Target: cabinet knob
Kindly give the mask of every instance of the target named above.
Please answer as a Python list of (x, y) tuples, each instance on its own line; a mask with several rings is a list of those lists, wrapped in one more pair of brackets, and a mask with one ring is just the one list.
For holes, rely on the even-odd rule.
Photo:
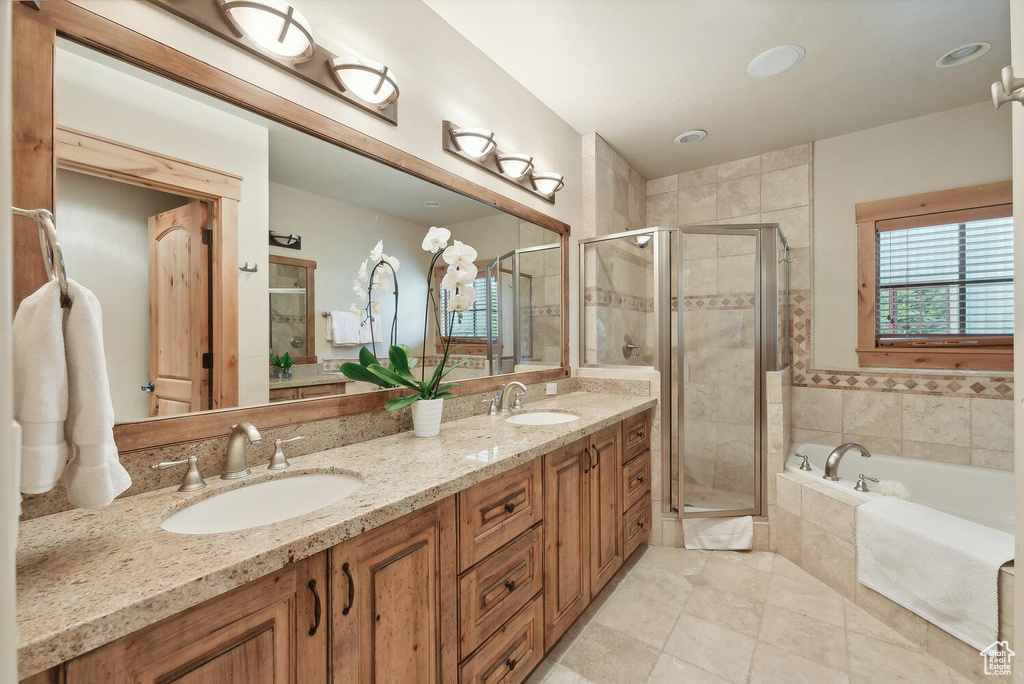
[(505, 582), (505, 586), (508, 590), (510, 592), (514, 591), (516, 587), (516, 583), (512, 580), (509, 580)]
[(645, 434), (645, 432), (643, 428), (642, 428), (637, 431), (637, 436), (639, 439), (643, 439)]
[(504, 505), (504, 509), (507, 513), (511, 513), (514, 512), (515, 508), (515, 504), (512, 502), (508, 502)]
[(517, 662), (515, 659), (511, 658), (506, 661), (507, 666), (510, 671), (515, 669)]
[(638, 484), (643, 484), (645, 480), (643, 476), (639, 476), (637, 480)]

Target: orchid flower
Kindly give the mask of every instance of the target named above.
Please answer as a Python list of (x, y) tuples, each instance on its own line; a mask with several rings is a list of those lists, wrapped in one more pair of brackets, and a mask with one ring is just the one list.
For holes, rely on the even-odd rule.
[(431, 226), (421, 245), (422, 249), (431, 253), (435, 254), (440, 250), (446, 247), (451, 234), (448, 229), (441, 227)]
[(387, 263), (390, 267), (393, 274), (397, 274), (400, 266), (400, 262), (398, 258), (383, 253), (381, 258), (383, 262)]
[(451, 296), (448, 300), (448, 312), (462, 312), (467, 311), (471, 308), (477, 297), (475, 289), (470, 284), (459, 288), (457, 293)]
[(458, 240), (454, 240), (452, 245), (446, 248), (443, 254), (443, 258), (446, 263), (450, 265), (466, 266), (472, 264), (477, 258), (477, 254), (476, 250)]
[(383, 252), (383, 243), (381, 239), (373, 249), (370, 253), (370, 262), (375, 264), (380, 262)]
[(368, 296), (367, 290), (364, 284), (360, 283), (357, 279), (354, 282), (353, 290), (359, 300), (365, 302)]
[(363, 309), (358, 306), (357, 304), (353, 303), (350, 308), (351, 313), (358, 317), (362, 317), (363, 313)]

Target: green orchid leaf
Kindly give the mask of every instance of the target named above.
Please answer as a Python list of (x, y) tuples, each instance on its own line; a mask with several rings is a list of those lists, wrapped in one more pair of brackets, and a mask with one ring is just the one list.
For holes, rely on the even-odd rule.
[(446, 376), (451, 372), (456, 369), (466, 364), (468, 360), (463, 360), (451, 366), (445, 370), (441, 377), (442, 378)]
[(420, 399), (420, 395), (411, 395), (405, 397), (388, 399), (385, 404), (385, 410), (392, 411), (396, 411), (411, 405)]
[(382, 387), (389, 388), (393, 386), (391, 383), (385, 383), (379, 378), (367, 370), (367, 368), (359, 364), (349, 362), (341, 365), (340, 370), (345, 376), (353, 380), (371, 383)]
[(377, 364), (378, 360), (371, 351), (371, 350), (364, 346), (360, 349), (359, 356), (360, 364), (365, 367), (373, 364)]
[(433, 398), (437, 399), (446, 398), (455, 398), (456, 396), (455, 394), (448, 392), (443, 392), (438, 394)]
[(412, 376), (408, 360), (407, 352), (401, 346), (390, 346), (389, 353), (390, 364), (389, 369), (407, 379), (413, 381), (416, 379)]
[(418, 384), (413, 381), (408, 380), (402, 376), (377, 364), (366, 367), (366, 370), (387, 382), (392, 383), (389, 385), (384, 385), (392, 387), (403, 386), (408, 387), (418, 392), (422, 391)]

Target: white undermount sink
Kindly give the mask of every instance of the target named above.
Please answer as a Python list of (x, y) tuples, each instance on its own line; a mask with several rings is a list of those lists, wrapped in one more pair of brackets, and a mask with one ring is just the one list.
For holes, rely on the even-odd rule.
[(579, 416), (568, 412), (536, 410), (519, 413), (512, 416), (505, 421), (514, 425), (529, 426), (544, 426), (561, 424), (571, 422), (579, 419)]
[(332, 504), (350, 495), (364, 484), (358, 477), (340, 474), (309, 473), (288, 477), (283, 477), (226, 491), (192, 505), (170, 516), (161, 526), (166, 531), (182, 534), (208, 534), (242, 530), (278, 522), (309, 513)]

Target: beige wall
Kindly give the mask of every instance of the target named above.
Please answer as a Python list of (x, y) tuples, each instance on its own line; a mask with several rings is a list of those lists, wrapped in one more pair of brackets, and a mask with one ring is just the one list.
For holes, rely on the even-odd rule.
[[(379, 240), (383, 240), (385, 253), (399, 258), (400, 313), (398, 323), (398, 341), (411, 347), (416, 355), (422, 351), (422, 314), (425, 304), (425, 294), (419, 285), (425, 281), (430, 256), (420, 246), (427, 227), (339, 202), (335, 200), (277, 183), (270, 183), (270, 225), (277, 231), (302, 235), (302, 250), (269, 247), (271, 254), (316, 261), (315, 282), (315, 348), (318, 360), (358, 358), (359, 346), (336, 347), (326, 340), (326, 321), (319, 313), (324, 310), (348, 311), (357, 300), (352, 287), (359, 268)], [(381, 330), (385, 346), (378, 345), (378, 353), (385, 356), (394, 310), (394, 298), (392, 292), (382, 298)]]
[[(8, 476), (0, 489), (0, 681), (17, 681), (16, 649), (18, 640), (17, 635), (15, 599), (15, 551), (17, 535), (17, 523), (18, 479)], [(1, 3), (0, 8), (0, 102), (0, 149), (9, 150), (11, 132), (10, 54), (11, 38), (11, 3)], [(12, 427), (13, 416), (11, 383), (5, 381), (0, 388), (0, 453), (8, 466), (14, 461)], [(11, 360), (10, 326), (13, 315), (9, 296), (0, 297), (0, 373), (10, 378)], [(5, 208), (11, 204), (11, 180), (10, 155), (0, 155), (0, 206)], [(0, 292), (10, 293), (12, 277), (11, 250), (0, 248)], [(0, 215), (0, 245), (11, 245), (11, 214), (5, 210)]]
[(814, 368), (857, 369), (857, 236), (854, 210), (856, 203), (1009, 179), (1011, 175), (1010, 116), (1007, 106), (996, 112), (989, 101), (982, 103), (814, 142), (814, 302), (815, 336), (813, 342)]
[[(263, 127), (64, 50), (58, 50), (56, 64), (55, 105), (57, 122), (63, 125), (242, 177), (238, 214), (239, 262), (248, 261), (260, 267), (257, 273), (239, 273), (239, 402), (241, 406), (267, 403), (269, 391), (267, 366), (268, 348), (266, 334), (254, 335), (251, 330), (265, 331), (268, 319), (267, 276), (268, 192), (268, 132)], [(71, 269), (78, 255), (70, 251), (65, 257)]]

